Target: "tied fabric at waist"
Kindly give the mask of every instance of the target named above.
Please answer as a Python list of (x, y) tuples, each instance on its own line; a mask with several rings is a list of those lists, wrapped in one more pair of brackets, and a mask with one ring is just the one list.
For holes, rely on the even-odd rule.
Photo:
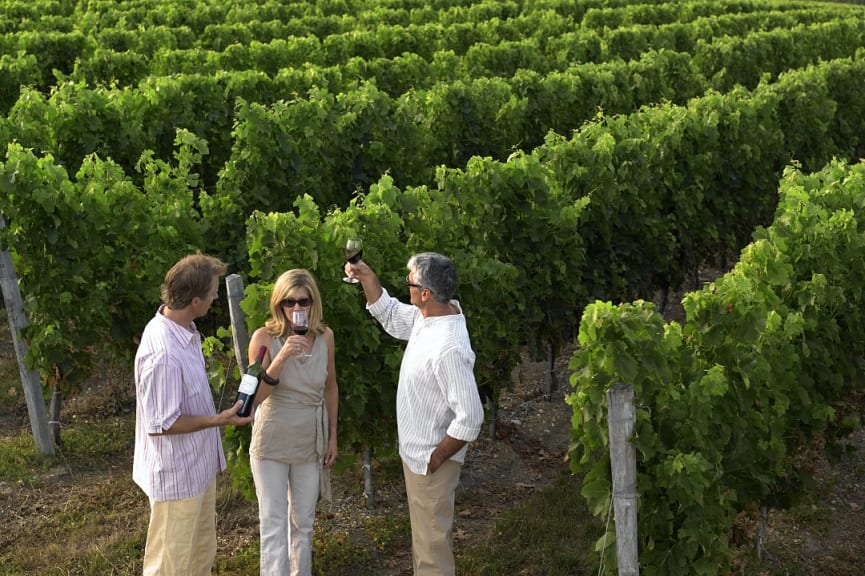
[(329, 503), (332, 501), (332, 494), (330, 472), (329, 468), (324, 467), (324, 461), (327, 449), (327, 444), (328, 416), (322, 399), (315, 408), (316, 410), (316, 437), (315, 441), (316, 451), (320, 468), (320, 498)]
[(329, 503), (332, 501), (332, 491), (330, 473), (330, 469), (324, 467), (324, 460), (326, 455), (328, 440), (328, 429), (329, 419), (322, 397), (318, 401), (310, 400), (305, 402), (294, 397), (291, 402), (286, 402), (285, 405), (294, 408), (307, 408), (315, 410), (315, 449), (317, 460), (319, 464), (320, 490), (319, 498)]

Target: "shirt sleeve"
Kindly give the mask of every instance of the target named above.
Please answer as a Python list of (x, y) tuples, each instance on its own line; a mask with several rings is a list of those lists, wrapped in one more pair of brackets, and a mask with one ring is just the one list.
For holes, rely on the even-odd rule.
[(414, 324), (419, 312), (416, 307), (410, 304), (406, 304), (389, 295), (386, 289), (382, 288), (382, 295), (376, 302), (367, 306), (368, 311), (382, 326), (386, 332), (397, 339), (408, 340), (411, 335)]
[(161, 434), (172, 426), (181, 414), (181, 408), (183, 384), (181, 370), (163, 359), (150, 362), (142, 368), (140, 383), (141, 390), (140, 397), (145, 418), (145, 427), (148, 434)]
[(468, 442), (474, 441), (479, 435), (484, 419), (484, 413), (473, 371), (473, 361), (465, 356), (458, 348), (454, 348), (441, 356), (436, 372), (436, 376), (446, 396), (447, 402), (455, 417), (448, 426), (447, 431), (448, 436)]

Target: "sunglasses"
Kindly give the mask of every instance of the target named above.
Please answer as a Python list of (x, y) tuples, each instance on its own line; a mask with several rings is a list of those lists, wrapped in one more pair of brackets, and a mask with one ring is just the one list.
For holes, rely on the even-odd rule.
[(419, 288), (417, 289), (422, 289), (424, 288), (420, 285), (415, 283), (412, 283), (409, 279), (409, 275), (406, 275), (405, 280), (405, 286), (410, 287)]
[(292, 299), (283, 299), (280, 303), (282, 307), (287, 308), (294, 308), (296, 304), (302, 307), (308, 307), (311, 303), (311, 299), (307, 297), (308, 298)]

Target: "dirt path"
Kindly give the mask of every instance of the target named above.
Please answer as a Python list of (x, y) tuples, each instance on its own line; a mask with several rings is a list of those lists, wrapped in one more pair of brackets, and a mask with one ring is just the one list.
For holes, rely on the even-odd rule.
[(817, 483), (809, 497), (787, 510), (770, 511), (766, 543), (767, 560), (770, 565), (779, 569), (778, 575), (788, 573), (779, 570), (800, 566), (804, 576), (862, 576), (865, 572), (865, 430), (861, 429), (848, 438), (849, 446), (856, 449), (834, 464), (828, 462), (825, 457), (816, 457), (811, 466)]

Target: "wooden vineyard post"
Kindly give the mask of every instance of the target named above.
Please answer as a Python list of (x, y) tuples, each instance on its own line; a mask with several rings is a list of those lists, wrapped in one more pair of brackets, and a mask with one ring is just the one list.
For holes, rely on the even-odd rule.
[[(5, 250), (0, 250), (0, 286), (5, 304), (25, 398), (28, 410), (35, 447), (43, 454), (50, 457), (55, 455), (54, 443), (49, 425), (39, 377), (37, 373), (26, 366), (25, 358), (30, 346), (19, 336), (28, 324), (23, 309), (23, 304), (11, 254)], [(0, 214), (0, 231), (5, 227), (5, 220)]]
[(558, 387), (557, 377), (556, 373), (555, 364), (556, 359), (554, 353), (552, 344), (548, 342), (545, 347), (545, 357), (546, 365), (544, 373), (544, 383), (543, 396), (544, 400), (549, 401), (552, 399), (552, 394)]
[(617, 384), (607, 391), (608, 421), (612, 476), (613, 501), (617, 547), (618, 576), (637, 576), (639, 572), (638, 566), (637, 511), (636, 449), (630, 441), (634, 432), (635, 416), (634, 393), (632, 388), (623, 384)]
[(249, 338), (245, 320), (245, 314), (240, 307), (240, 303), (244, 297), (244, 290), (243, 281), (240, 275), (236, 274), (231, 274), (226, 277), (226, 284), (228, 299), (233, 343), (236, 359), (242, 375), (248, 367), (248, 361), (246, 353), (249, 342)]

